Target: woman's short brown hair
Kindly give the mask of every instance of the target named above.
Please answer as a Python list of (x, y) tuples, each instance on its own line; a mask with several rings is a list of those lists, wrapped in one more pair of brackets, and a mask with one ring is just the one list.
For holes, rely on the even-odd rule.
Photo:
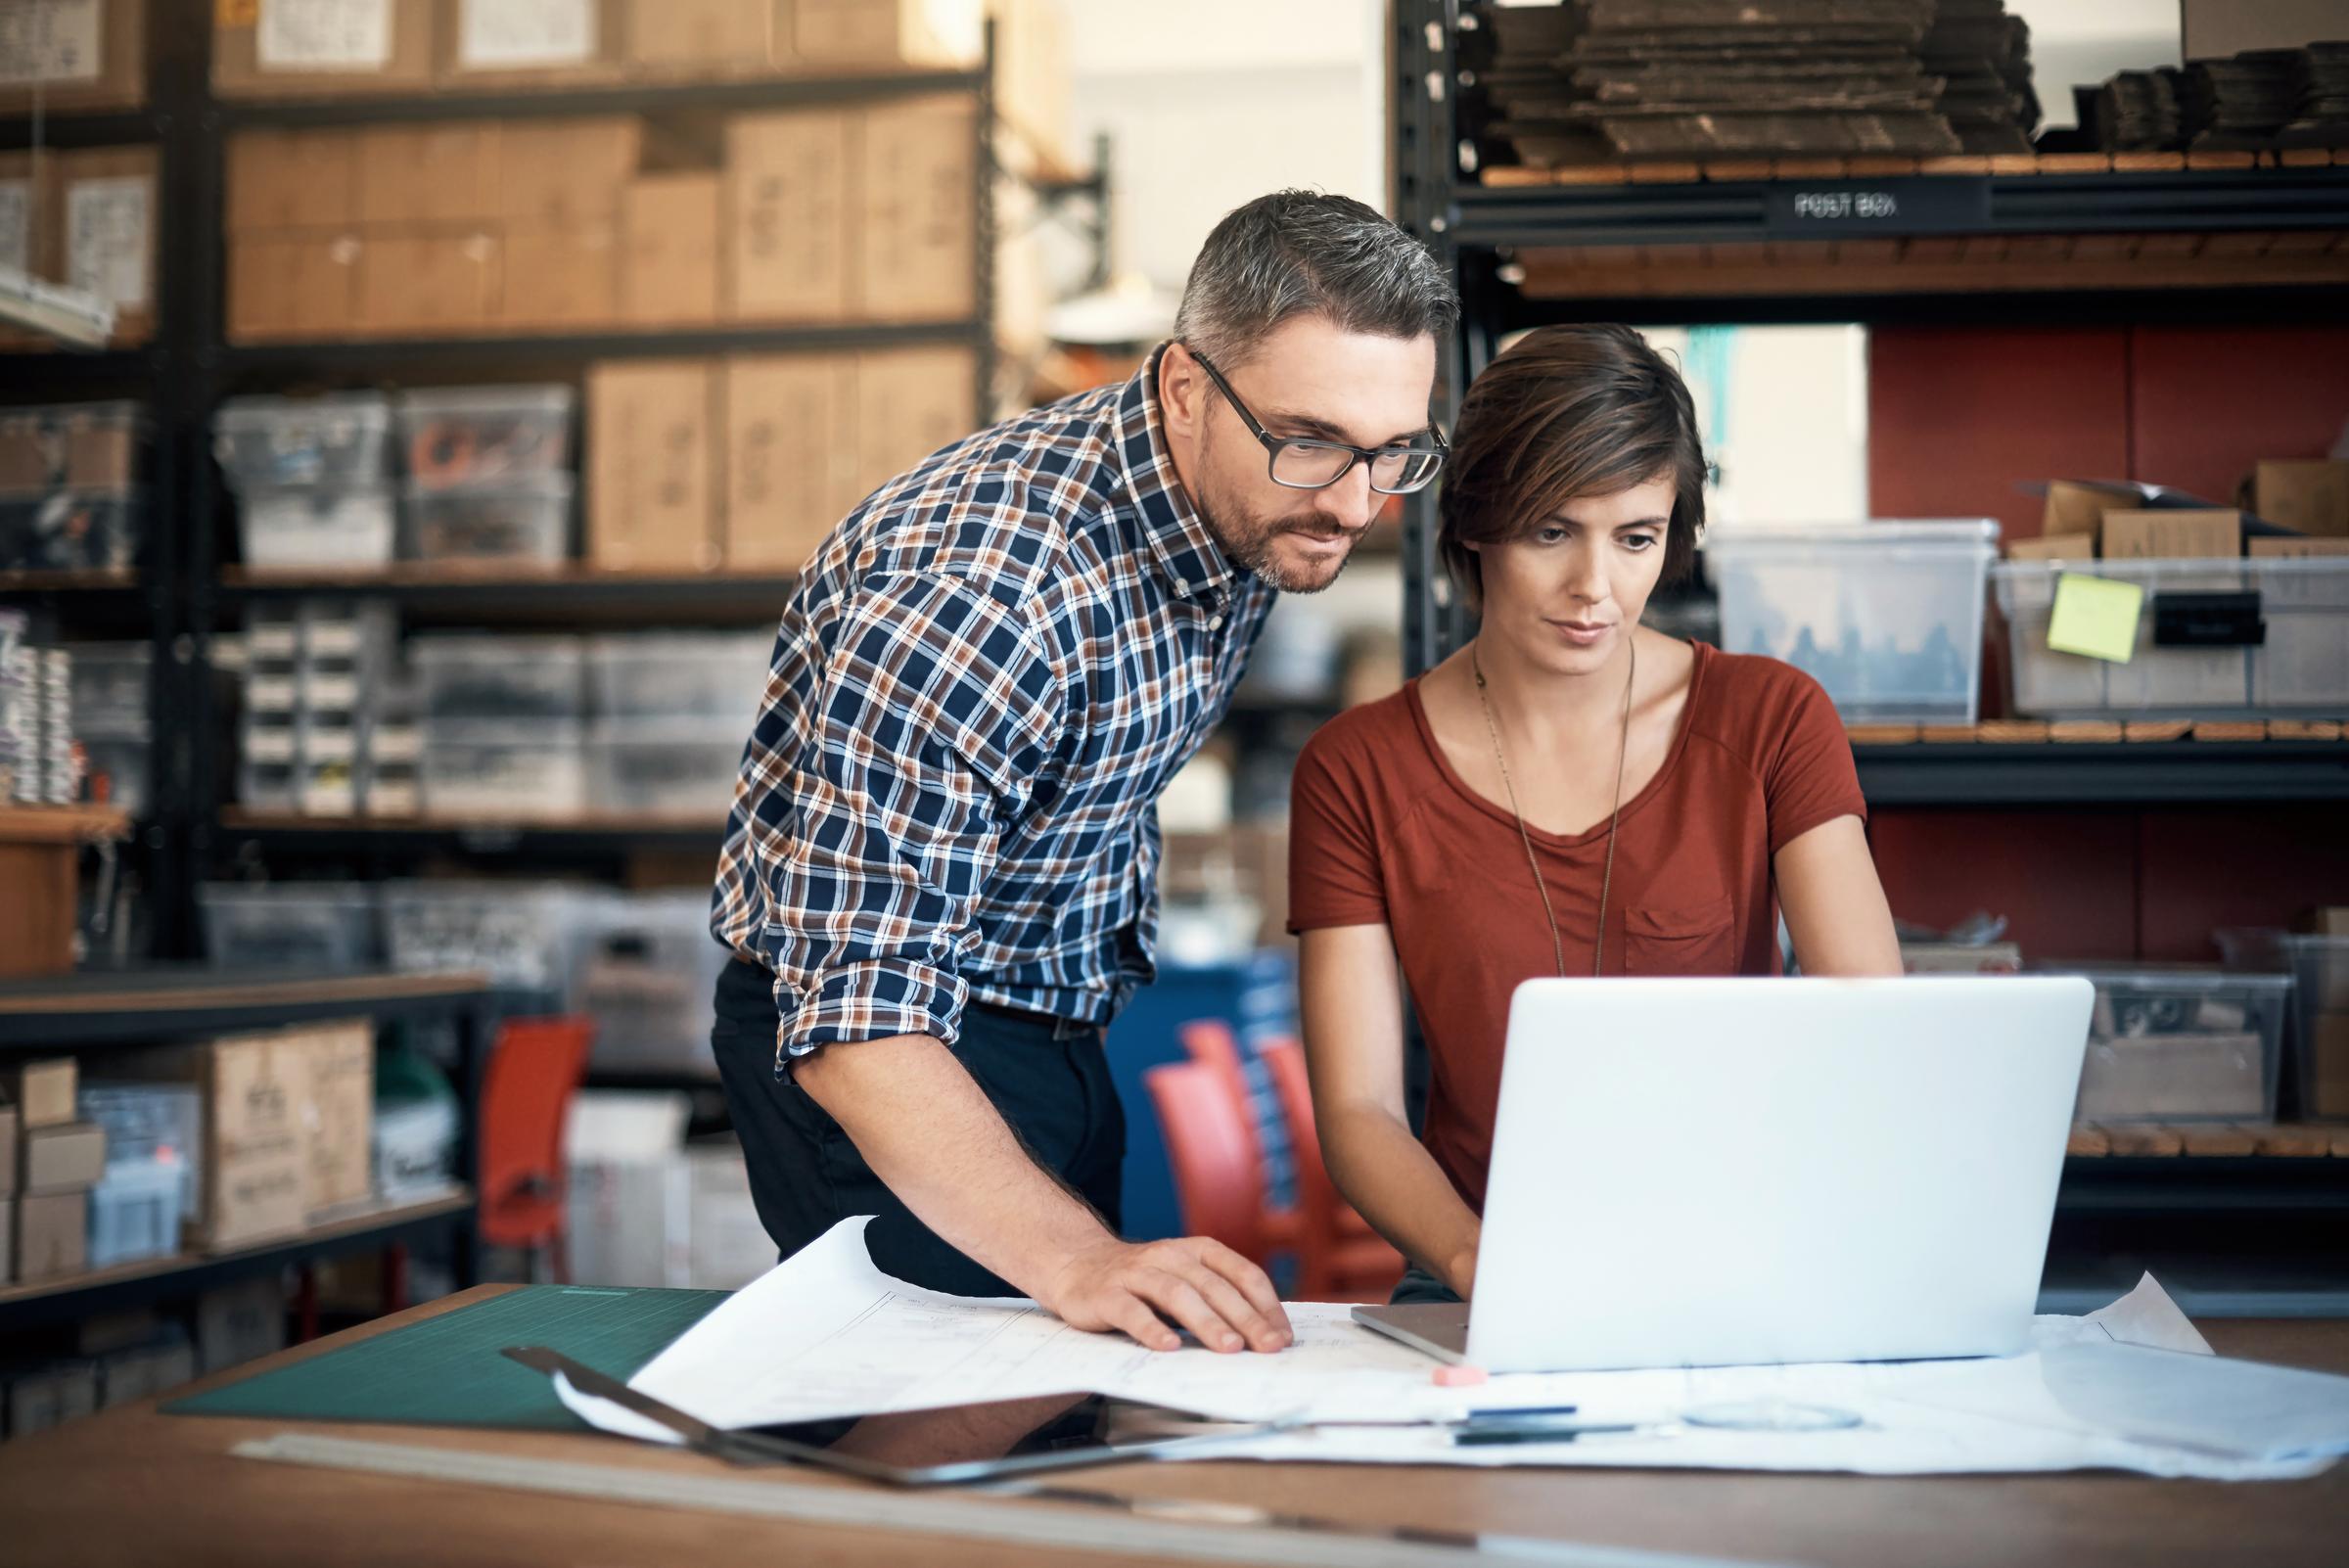
[(1692, 400), (1679, 372), (1629, 326), (1606, 324), (1540, 327), (1496, 358), (1473, 383), (1463, 402), (1442, 482), (1438, 544), (1445, 566), (1472, 607), (1482, 609), (1480, 558), (1468, 545), (1501, 542), (1525, 535), (1580, 496), (1610, 495), (1665, 476), (1674, 480), (1676, 495), (1666, 533), (1661, 582), (1675, 582), (1689, 574), (1703, 527), (1706, 468)]

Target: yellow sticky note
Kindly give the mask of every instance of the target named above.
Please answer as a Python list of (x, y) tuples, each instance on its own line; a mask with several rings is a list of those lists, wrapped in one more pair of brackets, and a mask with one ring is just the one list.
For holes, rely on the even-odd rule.
[(2134, 652), (2144, 591), (2140, 584), (2076, 574), (2062, 574), (2057, 580), (2047, 643), (2050, 650), (2086, 656), (2119, 664), (2129, 663)]

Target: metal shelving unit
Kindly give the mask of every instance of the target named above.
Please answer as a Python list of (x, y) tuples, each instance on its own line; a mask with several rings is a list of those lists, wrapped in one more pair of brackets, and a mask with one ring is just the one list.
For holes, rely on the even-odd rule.
[(1882, 807), (2039, 807), (2092, 805), (2188, 805), (2349, 801), (2349, 743), (2270, 741), (2253, 743), (1958, 744), (1859, 745), (1854, 748), (1862, 788), (1871, 805)]

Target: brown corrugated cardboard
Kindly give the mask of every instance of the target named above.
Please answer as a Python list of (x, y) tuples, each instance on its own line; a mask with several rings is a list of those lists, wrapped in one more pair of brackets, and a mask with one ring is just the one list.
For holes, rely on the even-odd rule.
[(625, 0), (444, 0), (440, 14), (437, 79), (444, 86), (470, 91), (583, 85), (617, 81), (624, 74), (622, 42), (625, 25)]
[(289, 131), (263, 130), (239, 132), (227, 141), (227, 228), (232, 236), (290, 229), (347, 227), (359, 220), (358, 136), (341, 129)]
[(2224, 59), (2253, 49), (2299, 49), (2313, 42), (2339, 39), (2349, 30), (2349, 18), (2344, 18), (2340, 0), (2181, 0), (2180, 12), (2183, 58), (2187, 61)]
[(730, 360), (724, 369), (725, 564), (735, 571), (797, 572), (862, 494), (854, 438), (855, 365), (849, 355), (793, 355)]
[(23, 115), (33, 106), (36, 84), (44, 111), (135, 107), (146, 101), (147, 0), (50, 0), (41, 8), (17, 5), (0, 63), (7, 84), (0, 87), (0, 115)]
[(2257, 465), (2254, 478), (2254, 512), (2264, 520), (2311, 534), (2338, 537), (2349, 536), (2349, 462), (2323, 460), (2293, 461), (2263, 460)]
[(95, 1184), (103, 1175), (106, 1157), (105, 1130), (95, 1123), (71, 1123), (28, 1130), (21, 1134), (20, 1191), (27, 1195), (83, 1190)]
[(228, 338), (239, 343), (326, 338), (350, 333), (359, 318), (358, 280), (363, 242), (345, 230), (246, 236), (230, 244), (227, 316)]
[(725, 294), (728, 315), (733, 319), (817, 322), (843, 320), (849, 315), (853, 250), (850, 197), (857, 120), (841, 112), (812, 111), (737, 117), (727, 124), (724, 227), (726, 244)]
[(858, 293), (852, 303), (859, 318), (890, 321), (951, 320), (970, 316), (975, 306), (976, 274), (975, 105), (967, 95), (876, 106), (864, 115), (857, 184), (858, 214), (856, 243)]
[(308, 1083), (304, 1061), (282, 1033), (235, 1037), (140, 1054), (121, 1063), (122, 1076), (197, 1084), (203, 1095), (204, 1152), (199, 1171), (198, 1221), (190, 1227), (189, 1242), (202, 1250), (220, 1250), (299, 1229), (304, 1220), (305, 1158), (300, 1110)]
[(630, 182), (622, 197), (619, 318), (625, 325), (639, 327), (706, 325), (717, 320), (719, 309), (719, 219), (722, 180), (716, 173), (685, 172), (642, 176)]
[(79, 1070), (73, 1057), (58, 1057), (17, 1063), (0, 1070), (0, 1099), (16, 1105), (21, 1130), (71, 1123), (75, 1119)]
[(713, 569), (718, 561), (714, 421), (716, 367), (708, 360), (597, 364), (588, 372), (588, 556), (596, 567), (617, 571), (696, 571)]
[(2245, 542), (2247, 554), (2254, 558), (2284, 559), (2349, 556), (2349, 538), (2331, 538), (2298, 535), (2294, 536), (2264, 536), (2248, 538)]
[(302, 1127), (305, 1155), (303, 1209), (309, 1215), (368, 1198), (372, 1189), (374, 1031), (370, 1022), (360, 1020), (309, 1028), (296, 1039), (308, 1078), (302, 1099)]
[(26, 1284), (81, 1272), (85, 1265), (88, 1204), (87, 1190), (33, 1195), (23, 1195), (14, 1200), (16, 1215), (16, 1282)]
[(509, 225), (552, 227), (607, 226), (619, 221), (622, 191), (637, 169), (642, 144), (641, 122), (628, 116), (600, 116), (591, 118), (507, 121), (502, 128), (497, 143), (497, 184), (501, 214)]
[(610, 226), (548, 227), (513, 225), (505, 230), (501, 325), (520, 331), (588, 331), (611, 327), (618, 320), (619, 250)]
[(858, 355), (856, 435), (859, 484), (867, 491), (918, 463), (923, 457), (972, 433), (976, 426), (976, 365), (970, 350), (947, 347), (873, 350)]
[(158, 152), (152, 147), (90, 149), (60, 154), (57, 159), (59, 198), (56, 217), (61, 233), (60, 279), (97, 295), (115, 305), (115, 344), (137, 344), (151, 336), (155, 317), (158, 218)]
[(2129, 486), (2088, 482), (2055, 481), (2049, 484), (2043, 515), (2042, 535), (2055, 535), (2098, 532), (2104, 510), (2138, 509), (2142, 504), (2139, 493)]
[(761, 72), (769, 66), (772, 10), (760, 0), (627, 0), (625, 50), (629, 63), (652, 74), (729, 76)]
[[(0, 1205), (16, 1194), (17, 1186), (19, 1129), (19, 1111), (13, 1104), (0, 1103)], [(5, 1265), (6, 1247), (0, 1244), (0, 1267)]]
[(355, 330), (368, 335), (463, 335), (477, 332), (496, 319), (501, 295), (502, 248), (497, 238), (474, 229), (435, 233), (387, 232), (370, 235), (359, 250)]
[(1062, 8), (1057, 0), (990, 0), (988, 9), (994, 23), (995, 75), (993, 102), (1007, 133), (998, 137), (997, 148), (1004, 165), (1017, 170), (1065, 171), (1072, 168), (1073, 80)]
[(978, 4), (941, 5), (935, 0), (775, 0), (775, 26), (788, 30), (794, 63), (813, 68), (956, 67), (977, 63), (978, 24), (982, 8)]
[(2232, 510), (2109, 510), (2102, 515), (2101, 553), (2106, 560), (2133, 559), (2194, 560), (2234, 558), (2241, 555), (2241, 514)]
[(2325, 1012), (2310, 1016), (2305, 1080), (2303, 1086), (2304, 1108), (2311, 1115), (2330, 1119), (2349, 1118), (2349, 1012)]
[(373, 126), (358, 133), (356, 154), (359, 218), (367, 226), (491, 223), (503, 215), (499, 186), (501, 125), (487, 120)]
[(388, 0), (384, 32), (351, 23), (370, 21), (369, 7), (342, 16), (310, 4), (278, 5), (269, 0), (215, 5), (211, 69), (213, 90), (226, 98), (331, 97), (411, 91), (431, 85), (435, 56), (436, 12), (440, 0)]
[(2096, 537), (2093, 533), (2081, 532), (2008, 541), (2004, 552), (2008, 559), (2018, 561), (2076, 561), (2093, 559), (2095, 555)]

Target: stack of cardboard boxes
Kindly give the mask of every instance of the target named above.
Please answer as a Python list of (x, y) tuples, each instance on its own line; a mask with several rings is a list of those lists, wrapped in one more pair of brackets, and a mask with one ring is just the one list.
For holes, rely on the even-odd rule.
[[(39, 279), (86, 291), (115, 307), (115, 322), (109, 344), (119, 346), (144, 343), (154, 332), (156, 291), (157, 153), (154, 147), (116, 147), (47, 153), (36, 161), (30, 154), (0, 154), (0, 266), (13, 267)], [(12, 328), (0, 330), (0, 347), (47, 346), (50, 340)]]
[(2349, 1120), (2349, 905), (2312, 910), (2299, 924), (2304, 939), (2296, 945), (2299, 1017), (2304, 1044), (2301, 1054), (2301, 1107), (2304, 1115), (2323, 1120)]
[(26, 1062), (10, 1069), (0, 1092), (0, 1187), (12, 1195), (0, 1209), (0, 1231), (10, 1232), (0, 1254), (13, 1258), (13, 1277), (21, 1283), (34, 1283), (79, 1272), (84, 1268), (90, 1190), (105, 1174), (106, 1136), (103, 1128), (76, 1119), (77, 1068), (72, 1058)]

